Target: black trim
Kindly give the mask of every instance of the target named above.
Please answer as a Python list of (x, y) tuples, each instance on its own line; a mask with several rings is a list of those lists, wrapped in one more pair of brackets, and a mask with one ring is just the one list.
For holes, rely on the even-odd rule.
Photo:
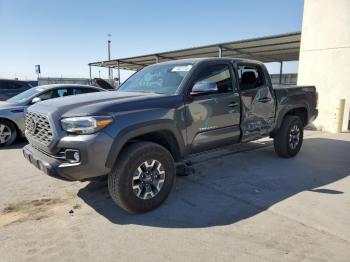
[(169, 120), (155, 120), (153, 121), (139, 124), (127, 127), (122, 131), (115, 137), (106, 161), (105, 167), (109, 168), (113, 167), (118, 156), (122, 149), (128, 142), (137, 137), (140, 136), (155, 132), (167, 131), (171, 133), (176, 139), (181, 158), (185, 158), (185, 145), (181, 135), (176, 129), (173, 121)]

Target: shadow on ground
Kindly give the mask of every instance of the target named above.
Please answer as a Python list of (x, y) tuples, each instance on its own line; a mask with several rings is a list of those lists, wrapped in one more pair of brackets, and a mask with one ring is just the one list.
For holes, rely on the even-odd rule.
[(22, 148), (29, 143), (24, 139), (21, 139), (17, 141), (13, 144), (9, 146), (4, 146), (0, 147), (0, 150), (6, 150), (17, 149)]
[(145, 214), (133, 215), (128, 214), (116, 206), (109, 195), (106, 182), (92, 182), (78, 192), (78, 196), (99, 213), (113, 223), (120, 224), (135, 224), (159, 227), (176, 228), (190, 228), (207, 227), (231, 224), (253, 216), (286, 199), (304, 191), (309, 191), (314, 194), (340, 194), (344, 192), (328, 189), (327, 185), (348, 176), (350, 172), (349, 160), (350, 142), (320, 138), (305, 139), (303, 148), (297, 157), (290, 159), (279, 158), (273, 153), (273, 148), (269, 146), (232, 155), (224, 153), (222, 157), (215, 156), (211, 159), (195, 164), (196, 173), (188, 177), (178, 177), (176, 186), (167, 201), (158, 209)]

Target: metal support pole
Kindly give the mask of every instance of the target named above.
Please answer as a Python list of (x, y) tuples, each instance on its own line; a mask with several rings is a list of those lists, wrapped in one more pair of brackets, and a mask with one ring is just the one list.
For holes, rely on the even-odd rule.
[(92, 78), (91, 65), (89, 65), (89, 74), (90, 80), (90, 84), (92, 84)]
[(279, 84), (282, 84), (282, 80), (283, 70), (283, 61), (281, 61), (280, 64), (280, 69), (279, 80)]
[(223, 51), (221, 46), (219, 46), (219, 56), (221, 59), (222, 55), (222, 51)]
[(160, 56), (156, 55), (156, 63), (159, 63), (159, 57)]
[(117, 62), (117, 66), (118, 80), (118, 85), (119, 87), (121, 82), (120, 77), (120, 72), (119, 59)]
[[(112, 60), (111, 59), (111, 41), (112, 40), (108, 39), (108, 61)], [(109, 79), (112, 80), (113, 78), (113, 69), (110, 67), (108, 67), (109, 73)], [(108, 35), (109, 39), (111, 36), (109, 33)]]

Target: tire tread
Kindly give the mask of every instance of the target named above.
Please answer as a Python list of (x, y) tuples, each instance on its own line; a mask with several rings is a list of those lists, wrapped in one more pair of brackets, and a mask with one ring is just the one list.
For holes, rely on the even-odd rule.
[(301, 138), (300, 145), (296, 153), (291, 153), (288, 147), (288, 141), (287, 143), (289, 133), (289, 129), (292, 123), (295, 122), (299, 122), (300, 126), (303, 128), (302, 122), (300, 118), (300, 117), (293, 115), (287, 115), (284, 119), (282, 124), (277, 134), (274, 138), (274, 144), (275, 152), (281, 157), (285, 158), (289, 158), (295, 156), (299, 151), (302, 143), (303, 137), (301, 134)]
[[(157, 151), (161, 150), (165, 152), (161, 152), (167, 155), (167, 157), (171, 158), (173, 164), (173, 159), (169, 151), (164, 148), (158, 144), (152, 142), (140, 141), (142, 142), (137, 142), (127, 145), (125, 149), (123, 149), (118, 158), (111, 173), (108, 176), (108, 186), (110, 194), (112, 198), (116, 203), (120, 207), (130, 213), (135, 213), (144, 212), (144, 207), (139, 209), (128, 205), (120, 189), (122, 185), (121, 184), (121, 177), (126, 170), (129, 163), (135, 160), (135, 155), (142, 153), (142, 155), (146, 155), (153, 151)], [(173, 166), (174, 170), (175, 170), (174, 164)]]

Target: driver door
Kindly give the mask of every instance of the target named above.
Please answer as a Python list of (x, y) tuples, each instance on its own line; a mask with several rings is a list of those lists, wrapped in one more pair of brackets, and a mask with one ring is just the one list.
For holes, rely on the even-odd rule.
[(187, 142), (190, 146), (189, 153), (194, 153), (218, 147), (239, 141), (240, 137), (240, 99), (231, 65), (230, 62), (224, 63), (222, 61), (208, 65), (208, 64), (197, 69), (194, 80), (191, 86), (190, 91), (198, 84), (205, 84), (216, 85), (216, 91), (198, 93), (190, 95), (190, 101), (186, 103), (187, 129)]

